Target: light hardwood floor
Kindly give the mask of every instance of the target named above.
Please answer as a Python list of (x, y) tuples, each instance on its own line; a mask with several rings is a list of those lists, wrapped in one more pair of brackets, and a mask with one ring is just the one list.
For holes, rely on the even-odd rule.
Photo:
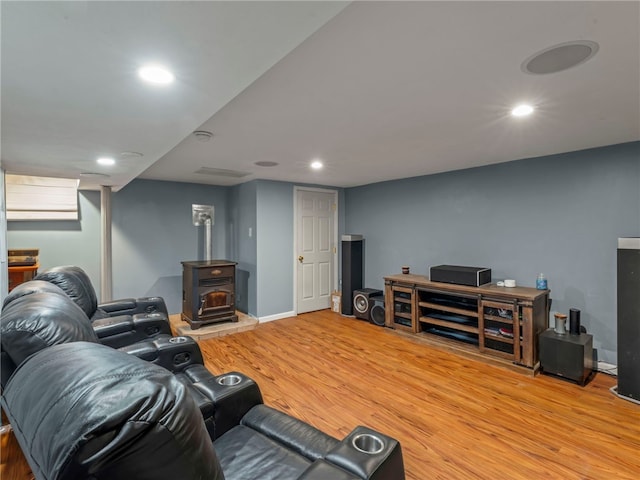
[[(355, 425), (364, 424), (396, 438), (402, 443), (407, 480), (439, 479), (640, 479), (640, 406), (616, 397), (608, 391), (616, 383), (614, 378), (599, 374), (585, 387), (544, 375), (533, 377), (434, 348), (407, 336), (357, 320), (340, 316), (327, 310), (259, 325), (255, 330), (200, 342), (207, 366), (214, 374), (237, 369), (254, 378), (260, 386), (266, 403), (289, 413), (338, 438), (348, 434)], [(16, 458), (6, 461), (3, 447), (2, 480), (29, 478)]]

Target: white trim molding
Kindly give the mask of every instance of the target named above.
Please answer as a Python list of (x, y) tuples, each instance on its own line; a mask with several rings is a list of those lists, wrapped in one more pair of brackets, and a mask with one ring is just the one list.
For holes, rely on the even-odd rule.
[(297, 316), (295, 311), (288, 311), (290, 312), (285, 312), (277, 314), (260, 317), (257, 318), (260, 323), (264, 323), (268, 322), (285, 318), (293, 317)]

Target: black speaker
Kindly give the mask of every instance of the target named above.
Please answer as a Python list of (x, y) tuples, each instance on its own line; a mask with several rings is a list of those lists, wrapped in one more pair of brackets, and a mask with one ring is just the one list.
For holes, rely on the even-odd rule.
[(372, 323), (378, 326), (385, 326), (385, 306), (384, 295), (373, 296), (373, 305), (371, 309), (370, 317), (371, 323)]
[(353, 315), (353, 295), (354, 291), (363, 287), (363, 237), (360, 235), (342, 235), (342, 243), (342, 315)]
[(583, 386), (589, 378), (593, 370), (593, 335), (585, 334), (572, 335), (568, 334), (558, 334), (551, 328), (539, 334), (539, 353), (541, 369), (545, 373), (556, 375), (572, 380)]
[(364, 288), (353, 291), (353, 309), (356, 318), (369, 321), (370, 319), (371, 310), (374, 304), (373, 297), (381, 295), (383, 291), (369, 288)]
[(578, 335), (581, 333), (581, 329), (580, 320), (581, 312), (579, 309), (571, 308), (570, 311), (570, 335)]
[(471, 286), (480, 286), (491, 282), (491, 269), (483, 267), (455, 266), (456, 265), (440, 265), (430, 267), (430, 280), (433, 282), (439, 282)]
[(640, 289), (640, 238), (618, 238), (617, 265), (617, 339), (618, 359), (617, 394), (635, 400), (640, 400), (640, 297)]

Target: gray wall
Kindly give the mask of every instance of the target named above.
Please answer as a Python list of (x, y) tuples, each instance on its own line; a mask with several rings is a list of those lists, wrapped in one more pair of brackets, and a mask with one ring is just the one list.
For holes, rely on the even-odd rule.
[[(190, 206), (194, 203), (215, 205), (215, 224), (213, 230), (213, 257), (225, 259), (227, 246), (227, 188), (181, 183), (144, 180), (135, 180), (120, 191), (112, 193), (113, 298), (158, 295), (164, 297), (170, 313), (179, 313), (181, 309), (182, 274), (181, 261), (201, 259), (203, 230), (192, 225)], [(90, 277), (98, 295), (100, 291), (100, 192), (84, 191), (79, 193), (80, 221), (58, 221), (8, 222), (8, 248), (39, 248), (41, 269), (62, 265), (77, 265), (84, 269)]]
[(39, 254), (40, 270), (61, 265), (76, 265), (84, 269), (90, 277), (97, 292), (100, 292), (100, 192), (84, 191), (79, 193), (79, 221), (7, 221), (7, 241), (9, 249), (30, 248), (39, 248)]
[(164, 298), (170, 313), (179, 313), (182, 309), (182, 261), (202, 259), (204, 227), (195, 227), (192, 222), (191, 204), (215, 205), (215, 216), (213, 230), (213, 258), (225, 258), (227, 253), (227, 187), (218, 187), (185, 183), (144, 180), (136, 180), (112, 195), (113, 286), (114, 298), (160, 295)]
[[(236, 306), (238, 310), (257, 316), (257, 240), (256, 224), (257, 206), (256, 202), (257, 194), (257, 181), (247, 183), (231, 187), (229, 194), (229, 229), (230, 249), (228, 259), (238, 262), (236, 273), (237, 277), (236, 284)], [(248, 234), (251, 228), (251, 236)]]
[[(213, 230), (213, 257), (237, 261), (237, 308), (259, 318), (293, 311), (293, 184), (284, 182), (254, 181), (233, 187), (217, 187), (185, 183), (136, 180), (112, 195), (113, 287), (113, 298), (158, 295), (164, 297), (170, 313), (179, 313), (181, 309), (182, 276), (181, 261), (201, 259), (203, 247), (203, 228), (192, 226), (191, 205), (195, 203), (215, 205), (215, 222)], [(78, 265), (87, 271), (97, 292), (100, 288), (100, 192), (80, 192), (80, 220), (75, 222), (8, 222), (8, 248), (40, 248), (42, 268), (68, 264)], [(344, 192), (339, 190), (339, 233), (344, 231)]]
[[(338, 191), (338, 240), (344, 231), (344, 189), (317, 185), (299, 184), (260, 180), (258, 184), (257, 197), (257, 220), (258, 224), (257, 265), (258, 280), (257, 284), (258, 300), (258, 313), (260, 317), (281, 314), (294, 310), (294, 264), (295, 260), (294, 231), (294, 186), (330, 189)], [(340, 276), (340, 259), (337, 258), (336, 267)]]
[(257, 272), (258, 316), (262, 317), (292, 311), (294, 307), (293, 292), (293, 235), (293, 185), (289, 183), (269, 181), (258, 181), (257, 198)]
[(383, 275), (399, 272), (402, 265), (410, 265), (413, 273), (428, 275), (428, 266), (443, 264), (483, 266), (492, 268), (494, 279), (514, 278), (519, 285), (533, 287), (538, 273), (546, 273), (551, 291), (552, 310), (566, 313), (572, 307), (582, 310), (582, 322), (593, 336), (601, 360), (616, 364), (616, 250), (618, 237), (640, 236), (640, 142), (511, 162), (479, 168), (375, 184), (346, 190), (346, 230), (365, 235), (365, 286), (383, 288)]
[[(237, 299), (237, 309), (258, 317), (265, 317), (290, 312), (294, 307), (293, 289), (294, 231), (293, 207), (294, 203), (294, 183), (258, 180), (239, 185), (231, 188), (229, 195), (229, 258), (238, 262)], [(344, 190), (338, 189), (339, 234), (344, 231)], [(331, 188), (315, 185), (298, 185), (319, 188)], [(249, 238), (249, 228), (253, 229)]]

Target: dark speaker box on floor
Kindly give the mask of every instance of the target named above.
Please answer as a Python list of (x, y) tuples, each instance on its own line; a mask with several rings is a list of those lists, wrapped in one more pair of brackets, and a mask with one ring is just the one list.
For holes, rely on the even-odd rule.
[(572, 335), (568, 333), (564, 334), (557, 334), (553, 329), (549, 329), (539, 335), (539, 352), (541, 368), (543, 372), (563, 377), (574, 381), (581, 385), (585, 384), (593, 370), (593, 337), (589, 334)]
[(372, 297), (373, 301), (373, 305), (371, 309), (370, 316), (371, 323), (372, 323), (378, 326), (385, 326), (385, 306), (384, 295), (380, 295)]
[(360, 319), (369, 321), (370, 319), (371, 310), (374, 304), (373, 297), (382, 295), (382, 291), (377, 289), (367, 288), (354, 290), (353, 297), (353, 308), (355, 317)]

